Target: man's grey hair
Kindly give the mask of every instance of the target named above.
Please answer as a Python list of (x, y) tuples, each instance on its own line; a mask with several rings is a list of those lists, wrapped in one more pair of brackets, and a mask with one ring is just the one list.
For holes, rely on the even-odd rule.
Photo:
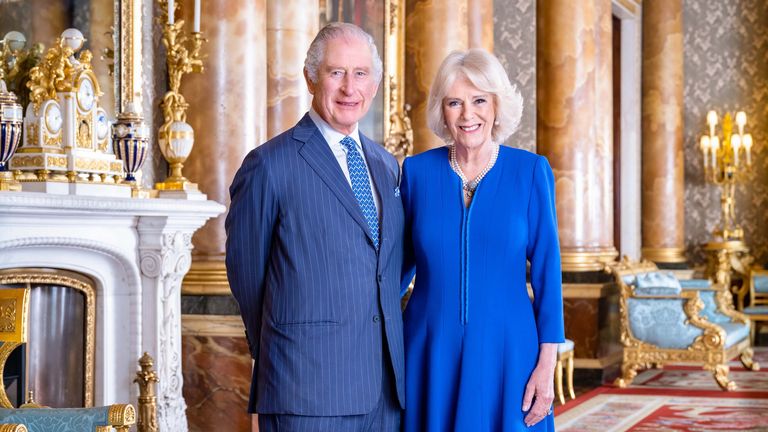
[(360, 39), (367, 42), (371, 53), (372, 61), (373, 73), (377, 83), (381, 81), (383, 70), (383, 65), (374, 40), (372, 36), (359, 27), (351, 23), (337, 22), (332, 22), (323, 27), (311, 43), (307, 53), (304, 65), (305, 69), (310, 80), (314, 83), (318, 83), (318, 70), (320, 65), (324, 59), (328, 41), (338, 38), (345, 37), (352, 37)]

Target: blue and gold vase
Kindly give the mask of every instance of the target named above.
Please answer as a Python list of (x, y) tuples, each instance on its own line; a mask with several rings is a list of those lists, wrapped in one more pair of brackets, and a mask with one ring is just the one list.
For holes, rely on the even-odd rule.
[(8, 163), (16, 151), (22, 135), (23, 115), (23, 110), (20, 104), (16, 102), (17, 98), (13, 93), (8, 91), (5, 82), (0, 79), (0, 191), (20, 191), (21, 187), (18, 181), (16, 181), (12, 172), (8, 170)]
[(136, 182), (135, 173), (139, 171), (145, 160), (149, 149), (149, 130), (144, 124), (140, 115), (136, 113), (129, 112), (125, 113), (121, 113), (112, 128), (113, 134), (113, 146), (115, 155), (124, 162), (124, 168), (127, 182)]

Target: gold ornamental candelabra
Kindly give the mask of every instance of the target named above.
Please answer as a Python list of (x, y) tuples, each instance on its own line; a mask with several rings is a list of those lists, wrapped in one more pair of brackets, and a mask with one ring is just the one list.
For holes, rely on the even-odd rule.
[(715, 132), (719, 117), (715, 111), (709, 111), (707, 117), (708, 133), (700, 138), (700, 149), (702, 154), (706, 180), (721, 187), (721, 225), (713, 230), (713, 235), (724, 242), (743, 240), (743, 230), (735, 221), (735, 185), (752, 169), (751, 152), (753, 143), (752, 136), (744, 133), (744, 128), (747, 122), (747, 116), (742, 110), (736, 114), (736, 121), (737, 131), (733, 131), (733, 120), (730, 113), (726, 113), (722, 122), (722, 135), (718, 136)]
[(174, 20), (180, 5), (173, 0), (158, 0), (161, 12), (159, 18), (163, 27), (162, 42), (166, 49), (169, 90), (165, 94), (161, 104), (164, 120), (158, 131), (158, 139), (161, 150), (170, 167), (170, 175), (164, 182), (156, 183), (155, 188), (162, 191), (197, 191), (197, 185), (185, 178), (182, 173), (183, 164), (191, 152), (194, 141), (194, 130), (186, 121), (186, 111), (189, 106), (180, 90), (181, 80), (187, 73), (202, 73), (204, 69), (201, 49), (204, 39), (199, 29), (200, 15), (200, 0), (195, 0), (194, 29), (190, 36), (183, 34), (184, 20)]
[(138, 417), (137, 428), (138, 432), (158, 432), (157, 415), (157, 401), (155, 385), (160, 381), (157, 374), (153, 367), (154, 360), (146, 351), (139, 361), (141, 370), (137, 372), (134, 381), (139, 386), (138, 413)]

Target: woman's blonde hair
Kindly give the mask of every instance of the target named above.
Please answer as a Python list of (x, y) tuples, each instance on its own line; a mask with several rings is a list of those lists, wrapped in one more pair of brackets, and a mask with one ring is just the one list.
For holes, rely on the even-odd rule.
[(440, 67), (431, 88), (427, 108), (427, 122), (430, 129), (437, 135), (446, 142), (452, 142), (452, 138), (445, 124), (445, 118), (443, 112), (443, 101), (448, 91), (458, 77), (464, 77), (473, 85), (481, 91), (489, 93), (493, 99), (496, 117), (492, 129), (492, 138), (494, 142), (501, 143), (516, 131), (520, 123), (523, 107), (523, 100), (521, 94), (510, 81), (502, 65), (495, 56), (482, 49), (471, 49), (467, 51), (454, 51), (445, 58)]

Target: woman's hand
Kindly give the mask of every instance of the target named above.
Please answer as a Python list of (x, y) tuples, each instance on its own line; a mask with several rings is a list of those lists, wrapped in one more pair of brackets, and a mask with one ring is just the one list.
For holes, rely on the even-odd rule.
[(549, 414), (554, 398), (554, 370), (556, 362), (558, 344), (554, 343), (541, 343), (538, 362), (529, 379), (524, 394), (522, 410), (528, 412), (524, 420), (525, 424), (529, 427), (534, 425), (540, 421)]

